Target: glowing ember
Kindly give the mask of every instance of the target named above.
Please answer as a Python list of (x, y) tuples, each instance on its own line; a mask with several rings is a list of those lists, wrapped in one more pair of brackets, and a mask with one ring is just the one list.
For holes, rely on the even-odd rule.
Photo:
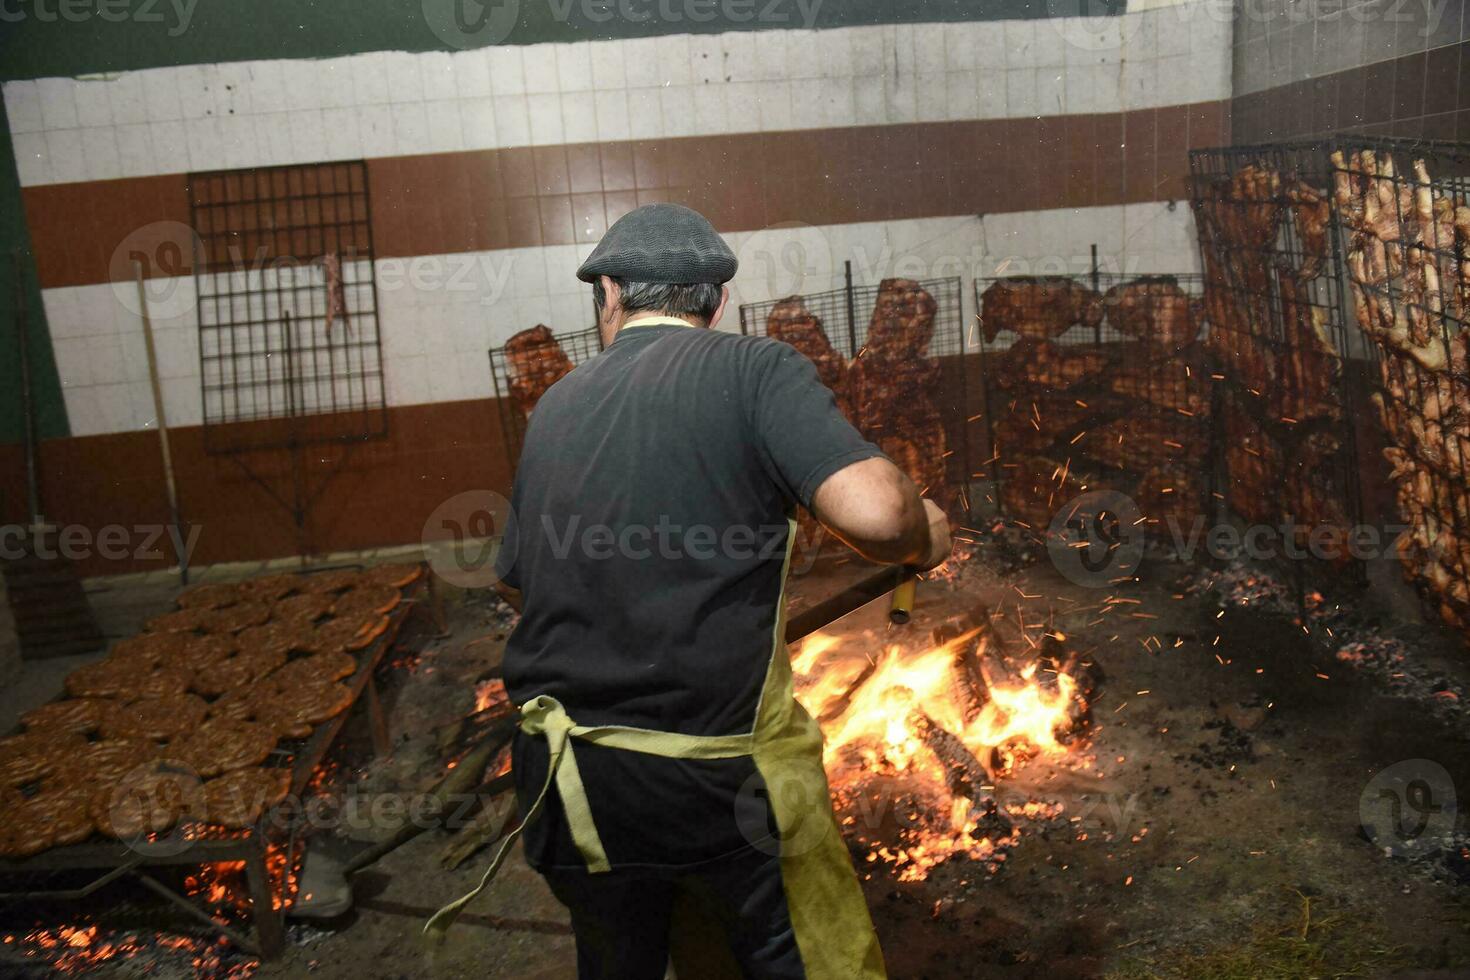
[(1060, 805), (1036, 801), (999, 808), (991, 795), (994, 775), (1009, 773), (1034, 759), (1055, 760), (1069, 753), (1065, 742), (1085, 722), (1087, 694), (1062, 650), (1062, 634), (1049, 635), (1025, 664), (1014, 664), (996, 649), (987, 627), (975, 627), (919, 653), (894, 644), (872, 656), (855, 651), (830, 634), (813, 634), (793, 657), (798, 699), (824, 729), (824, 764), (846, 835), (869, 848), (869, 861), (894, 865), (900, 880), (922, 880), (937, 863), (962, 854), (996, 867), (1018, 838), (1008, 818), (1049, 821), (1060, 813)]
[(506, 692), (504, 682), (498, 679), (488, 679), (477, 683), (475, 689), (475, 712), (481, 712), (509, 700)]
[(48, 965), (53, 974), (93, 973), (111, 961), (128, 960), (128, 970), (144, 975), (159, 973), (172, 974), (185, 967), (193, 976), (215, 980), (241, 980), (254, 974), (258, 964), (255, 960), (238, 954), (220, 940), (192, 936), (130, 932), (104, 933), (95, 925), (35, 929), (25, 934), (7, 934), (0, 938), (5, 950)]

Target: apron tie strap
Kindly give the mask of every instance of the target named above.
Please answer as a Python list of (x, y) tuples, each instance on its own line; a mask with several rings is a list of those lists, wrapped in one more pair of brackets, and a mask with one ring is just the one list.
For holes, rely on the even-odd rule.
[(755, 733), (717, 736), (699, 736), (622, 726), (576, 726), (560, 702), (547, 695), (538, 695), (521, 706), (520, 730), (529, 735), (544, 735), (548, 741), (549, 757), (547, 774), (535, 800), (519, 826), (506, 837), (476, 888), (437, 911), (428, 921), (423, 932), (432, 939), (441, 940), (460, 912), (488, 887), (523, 830), (540, 816), (548, 792), (554, 780), (573, 841), (591, 873), (607, 873), (611, 868), (593, 819), (591, 809), (569, 739), (575, 738), (606, 747), (672, 758), (708, 760), (749, 756), (754, 751)]

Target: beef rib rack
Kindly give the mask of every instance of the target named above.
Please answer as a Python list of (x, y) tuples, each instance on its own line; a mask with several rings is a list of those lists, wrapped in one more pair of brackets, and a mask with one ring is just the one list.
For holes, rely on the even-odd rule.
[(529, 417), (538, 401), (555, 382), (573, 370), (574, 365), (547, 326), (539, 324), (510, 337), (505, 346), (509, 375), (510, 395), (525, 416)]

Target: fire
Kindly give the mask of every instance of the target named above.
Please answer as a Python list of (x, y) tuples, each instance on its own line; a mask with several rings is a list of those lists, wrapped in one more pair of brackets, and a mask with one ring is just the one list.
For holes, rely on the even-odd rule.
[(481, 712), (508, 700), (504, 682), (498, 679), (487, 679), (477, 683), (475, 687), (475, 712)]
[(1018, 838), (1010, 820), (1051, 820), (1060, 815), (1061, 805), (1037, 800), (1002, 806), (993, 798), (995, 780), (1037, 759), (1055, 761), (1069, 754), (1068, 739), (1085, 718), (1087, 695), (1058, 633), (1048, 634), (1029, 661), (1016, 666), (997, 648), (988, 627), (980, 625), (920, 651), (892, 643), (873, 656), (851, 651), (835, 635), (813, 634), (792, 658), (798, 698), (824, 732), (824, 764), (846, 834), (868, 847), (869, 861), (893, 865), (900, 880), (920, 880), (939, 862), (960, 854), (996, 867)]

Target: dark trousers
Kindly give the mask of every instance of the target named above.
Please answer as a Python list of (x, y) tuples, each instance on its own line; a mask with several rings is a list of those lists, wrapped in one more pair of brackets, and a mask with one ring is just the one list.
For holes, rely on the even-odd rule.
[(579, 980), (663, 980), (671, 957), (680, 980), (715, 980), (726, 977), (796, 980), (805, 976), (789, 915), (777, 856), (754, 849), (677, 874), (617, 870), (604, 874), (557, 871), (543, 872), (555, 897), (569, 908), (577, 946)]

